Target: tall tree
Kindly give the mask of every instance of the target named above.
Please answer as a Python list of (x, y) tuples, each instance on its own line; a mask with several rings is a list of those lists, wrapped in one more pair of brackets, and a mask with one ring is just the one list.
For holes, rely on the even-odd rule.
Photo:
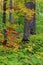
[[(30, 22), (30, 34), (35, 34), (36, 32), (36, 17), (34, 13), (32, 20)], [(26, 7), (30, 9), (35, 11), (36, 10), (36, 6), (35, 2), (29, 1), (31, 2), (26, 3)]]
[[(29, 39), (28, 40), (30, 33), (33, 34), (35, 33), (35, 24), (36, 26), (35, 21), (35, 15), (36, 14), (32, 15), (33, 16), (32, 20), (27, 20), (25, 17), (24, 24), (24, 31), (23, 40), (21, 41), (28, 41)], [(32, 10), (33, 8), (35, 11), (35, 4), (31, 1), (32, 2), (27, 2), (26, 4), (26, 0), (25, 1), (25, 7)]]
[(4, 36), (4, 40), (2, 44), (5, 45), (6, 45), (7, 41), (7, 32), (5, 28), (6, 24), (6, 6), (7, 0), (3, 0), (3, 26), (4, 26), (3, 30)]
[[(24, 16), (24, 32), (22, 41), (25, 41), (23, 42), (28, 41), (30, 40), (28, 39), (30, 35), (30, 23)], [(26, 0), (25, 0), (24, 4), (26, 7)]]

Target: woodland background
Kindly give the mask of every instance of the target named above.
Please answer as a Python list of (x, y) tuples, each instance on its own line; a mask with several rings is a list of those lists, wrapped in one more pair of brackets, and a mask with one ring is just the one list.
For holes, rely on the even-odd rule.
[[(43, 65), (43, 0), (35, 0), (37, 1), (34, 0), (32, 1), (33, 0), (0, 0), (0, 65)], [(25, 17), (29, 22), (32, 18), (33, 20), (33, 16), (31, 16), (35, 13), (36, 15), (35, 14), (36, 18), (35, 22), (36, 21), (35, 25), (36, 25), (35, 32), (36, 33), (32, 35), (32, 33), (30, 36), (30, 32), (27, 38), (27, 36), (26, 36), (26, 40), (27, 41), (23, 40), (24, 28), (24, 15)], [(35, 12), (33, 8), (31, 11), (31, 9), (27, 10), (29, 9), (25, 8), (25, 4), (26, 2), (30, 2), (31, 1), (34, 3), (36, 4), (36, 8)], [(6, 3), (5, 10), (3, 4), (4, 3), (5, 6), (5, 3)], [(27, 26), (25, 29), (26, 31)], [(4, 2), (2, 1), (6, 1)], [(7, 1), (7, 4), (6, 2)], [(13, 7), (10, 7), (11, 6)], [(27, 39), (28, 38), (28, 41)]]

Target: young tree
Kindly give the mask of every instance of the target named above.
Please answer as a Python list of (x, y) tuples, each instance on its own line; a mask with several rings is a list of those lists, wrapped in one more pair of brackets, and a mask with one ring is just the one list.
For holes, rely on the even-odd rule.
[(6, 45), (7, 41), (7, 32), (5, 28), (6, 24), (6, 6), (7, 0), (3, 0), (3, 23), (4, 29), (3, 30), (4, 36), (4, 40), (2, 44), (5, 45)]

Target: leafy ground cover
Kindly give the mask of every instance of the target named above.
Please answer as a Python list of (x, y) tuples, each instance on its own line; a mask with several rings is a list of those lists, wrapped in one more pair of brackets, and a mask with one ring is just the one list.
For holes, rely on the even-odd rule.
[[(40, 35), (36, 36), (38, 35), (35, 35), (30, 37), (30, 42), (26, 43), (22, 42), (24, 43), (21, 42), (17, 43), (18, 41), (17, 39), (16, 43), (14, 43), (12, 48), (8, 47), (2, 47), (4, 46), (0, 45), (0, 65), (43, 65), (43, 36), (42, 38), (43, 34)], [(19, 38), (19, 40), (20, 40), (20, 39)], [(11, 44), (10, 43), (10, 45), (11, 45)]]

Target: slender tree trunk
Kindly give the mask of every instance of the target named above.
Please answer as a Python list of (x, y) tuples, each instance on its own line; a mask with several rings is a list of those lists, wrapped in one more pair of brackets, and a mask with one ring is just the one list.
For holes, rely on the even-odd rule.
[[(13, 15), (10, 11), (9, 13), (9, 19), (10, 23), (13, 23)], [(10, 0), (10, 9), (12, 12), (12, 3), (13, 5), (12, 1), (13, 0)]]
[(30, 21), (28, 21), (25, 17), (24, 24), (24, 32), (22, 41), (25, 41), (23, 42), (28, 41), (29, 41), (30, 31)]
[[(33, 18), (30, 22), (30, 34), (35, 34), (36, 32), (36, 15), (34, 13)], [(35, 12), (36, 8), (36, 3), (33, 3), (32, 1), (27, 3), (26, 2), (26, 7), (32, 10), (33, 8)]]
[(6, 6), (7, 0), (4, 0), (3, 3), (3, 28), (4, 26), (3, 30), (4, 36), (4, 40), (2, 44), (5, 45), (6, 45), (7, 41), (7, 32), (5, 28), (6, 24)]

